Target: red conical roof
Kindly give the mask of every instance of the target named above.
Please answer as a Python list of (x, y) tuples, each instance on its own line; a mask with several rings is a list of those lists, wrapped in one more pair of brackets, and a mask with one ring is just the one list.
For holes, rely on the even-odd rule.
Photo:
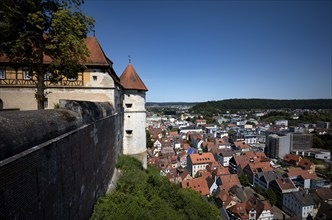
[(122, 85), (125, 89), (130, 89), (137, 90), (148, 91), (147, 87), (145, 86), (143, 82), (140, 78), (131, 64), (129, 63), (124, 71), (120, 77), (120, 81)]

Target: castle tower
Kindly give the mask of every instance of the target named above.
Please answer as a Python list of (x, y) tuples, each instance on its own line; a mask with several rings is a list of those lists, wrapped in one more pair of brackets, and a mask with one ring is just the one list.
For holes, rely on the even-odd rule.
[(136, 72), (131, 63), (130, 62), (120, 77), (120, 81), (124, 88), (124, 98), (123, 102), (124, 112), (124, 120), (123, 149), (123, 153), (127, 155), (131, 155), (137, 158), (142, 161), (144, 169), (147, 167), (146, 142), (146, 132), (145, 128), (146, 122), (145, 95), (148, 90)]

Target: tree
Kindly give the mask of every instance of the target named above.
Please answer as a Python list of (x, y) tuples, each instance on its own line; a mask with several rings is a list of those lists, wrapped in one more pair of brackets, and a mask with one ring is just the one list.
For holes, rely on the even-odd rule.
[(220, 219), (220, 213), (218, 209), (207, 201), (198, 193), (191, 189), (184, 189), (179, 187), (179, 185), (171, 183), (167, 178), (160, 176), (158, 168), (148, 166), (148, 170), (144, 170), (141, 162), (136, 159), (126, 155), (121, 155), (118, 159), (116, 167), (122, 171), (116, 184), (116, 188), (110, 193), (100, 198), (94, 208), (93, 214), (90, 219), (179, 219)]
[[(47, 94), (46, 89), (44, 75), (51, 72), (53, 82), (61, 81), (64, 77), (71, 78), (77, 77), (77, 73), (84, 70), (84, 64), (87, 60), (89, 52), (85, 44), (85, 38), (94, 26), (94, 20), (80, 11), (79, 7), (83, 2), (83, 0), (10, 0), (10, 1), (0, 1), (0, 27), (1, 31), (0, 40), (0, 55), (5, 55), (13, 64), (17, 63), (22, 64), (29, 69), (29, 74), (36, 86), (36, 91), (35, 95), (38, 109), (43, 109)], [(46, 66), (43, 59), (47, 56), (51, 58), (51, 63)]]
[(266, 192), (266, 197), (270, 202), (272, 205), (275, 205), (277, 201), (277, 197), (275, 193), (272, 189), (269, 188)]
[(242, 174), (239, 175), (239, 180), (241, 184), (241, 185), (245, 186), (249, 186), (249, 182), (247, 176), (246, 175), (242, 173)]
[(151, 139), (151, 135), (148, 129), (146, 132), (146, 147), (149, 148), (147, 147), (152, 147), (153, 145), (153, 143)]

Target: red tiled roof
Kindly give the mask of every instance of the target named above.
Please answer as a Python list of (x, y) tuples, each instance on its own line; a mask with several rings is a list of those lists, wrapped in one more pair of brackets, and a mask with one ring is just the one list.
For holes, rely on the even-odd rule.
[(225, 190), (223, 191), (228, 192), (233, 186), (241, 184), (240, 183), (239, 179), (237, 175), (238, 174), (231, 174), (227, 175), (228, 174), (224, 175), (221, 175), (220, 178), (222, 183), (223, 184), (219, 186), (220, 190)]
[(277, 178), (275, 179), (279, 186), (282, 190), (295, 189), (296, 189), (296, 187), (291, 179), (286, 177), (287, 178)]
[(124, 71), (120, 77), (120, 81), (122, 85), (125, 89), (140, 90), (144, 91), (148, 91), (147, 87), (146, 87), (141, 79), (136, 72), (132, 65), (129, 63)]
[(253, 173), (261, 172), (272, 171), (273, 171), (273, 168), (271, 167), (269, 162), (260, 162), (256, 163), (250, 163), (248, 164)]
[(217, 198), (218, 198), (223, 202), (223, 206), (226, 207), (231, 203), (232, 199), (228, 194), (229, 193), (223, 192), (225, 191), (220, 191), (217, 196)]
[(182, 146), (184, 150), (188, 150), (190, 147), (190, 145), (186, 143), (185, 142)]
[(249, 217), (248, 210), (250, 210), (250, 207), (246, 207), (249, 206), (249, 203), (245, 202), (241, 202), (229, 208), (230, 211), (235, 214), (241, 219), (248, 219)]
[(302, 159), (298, 164), (298, 166), (299, 166), (304, 169), (307, 170), (311, 169), (312, 167), (313, 165), (314, 167), (314, 162), (313, 164), (310, 160), (306, 159)]
[(189, 155), (192, 163), (193, 165), (196, 164), (202, 164), (211, 163), (215, 162), (215, 159), (212, 153), (208, 152), (200, 154), (197, 153), (193, 154), (191, 154)]
[(284, 159), (284, 161), (288, 162), (292, 161), (299, 162), (302, 158), (301, 156), (293, 154), (286, 154), (283, 159)]
[(229, 169), (221, 165), (220, 165), (212, 172), (215, 173), (216, 176), (225, 175), (230, 174)]
[(169, 136), (178, 136), (179, 135), (177, 131), (171, 131), (170, 133), (169, 131)]
[(186, 180), (182, 181), (181, 186), (182, 184), (182, 188), (190, 188), (198, 192), (202, 195), (209, 195), (210, 193), (207, 181), (206, 181), (205, 177), (200, 177), (189, 180)]
[(106, 66), (110, 65), (111, 61), (107, 58), (104, 52), (98, 42), (96, 38), (97, 37), (87, 37), (86, 40), (86, 45), (90, 52), (90, 56), (88, 57), (86, 65), (102, 65)]
[(235, 146), (240, 148), (243, 149), (247, 149), (251, 147), (247, 145), (240, 141), (235, 141), (234, 144)]
[[(88, 36), (85, 41), (87, 47), (90, 53), (90, 55), (87, 59), (87, 63), (84, 64), (86, 65), (93, 65), (104, 66), (108, 66), (113, 63), (106, 57), (106, 56), (98, 42), (96, 38), (97, 37)], [(53, 61), (52, 60), (48, 55), (44, 55), (43, 62), (45, 64), (49, 64)], [(0, 62), (9, 62), (9, 60), (6, 56), (2, 55), (1, 57), (0, 55)]]

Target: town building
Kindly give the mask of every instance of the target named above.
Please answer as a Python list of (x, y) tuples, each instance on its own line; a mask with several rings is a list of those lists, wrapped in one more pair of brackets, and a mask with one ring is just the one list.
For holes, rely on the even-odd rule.
[(299, 217), (304, 220), (311, 216), (312, 220), (315, 216), (314, 211), (314, 207), (315, 203), (311, 194), (310, 196), (307, 190), (302, 190), (304, 191), (299, 191), (288, 193), (285, 194), (283, 200), (283, 209), (288, 215), (293, 216)]
[[(141, 159), (145, 168), (147, 163), (146, 150), (146, 140), (145, 127), (146, 123), (145, 94), (148, 90), (130, 62), (119, 79), (113, 68), (113, 62), (106, 55), (95, 37), (87, 37), (85, 43), (90, 53), (85, 64), (86, 69), (77, 73), (77, 76), (71, 77), (62, 76), (61, 81), (54, 81), (52, 72), (45, 71), (45, 82), (47, 98), (44, 104), (45, 109), (52, 109), (58, 107), (60, 99), (71, 100), (102, 102), (107, 102), (111, 104), (115, 115), (120, 115), (121, 120), (116, 123), (118, 127), (118, 135), (114, 137), (117, 141), (122, 142), (123, 149), (123, 153), (135, 156)], [(35, 98), (35, 85), (36, 77), (31, 72), (31, 68), (22, 63), (13, 63), (5, 56), (0, 56), (0, 108), (5, 109), (32, 110), (37, 109), (37, 102)], [(45, 55), (43, 63), (46, 70), (52, 62), (51, 58)]]
[(290, 146), (290, 134), (284, 135), (271, 134), (266, 137), (266, 146), (264, 149), (266, 155), (270, 158), (282, 158), (285, 156), (283, 155), (289, 154), (291, 149)]
[[(87, 58), (86, 69), (78, 73), (76, 78), (64, 78), (58, 82), (54, 82), (52, 76), (52, 72), (45, 72), (45, 80), (47, 99), (44, 104), (46, 109), (52, 109), (58, 105), (60, 99), (105, 102), (111, 103), (116, 113), (122, 113), (123, 89), (119, 78), (116, 74), (113, 68), (113, 63), (105, 54), (100, 45), (95, 37), (87, 37), (85, 42), (87, 47), (90, 52), (90, 57)], [(30, 69), (25, 64), (13, 63), (4, 56), (0, 56), (0, 72), (2, 73), (0, 79), (0, 98), (3, 109), (37, 110), (37, 103), (35, 97), (35, 83), (36, 77), (30, 75)], [(44, 64), (46, 69), (52, 61), (50, 57), (44, 55)]]
[(187, 166), (188, 172), (194, 177), (199, 170), (205, 170), (207, 166), (208, 166), (212, 167), (216, 162), (216, 161), (212, 153), (208, 152), (204, 153), (196, 153), (188, 155)]
[(275, 192), (277, 199), (276, 205), (281, 208), (283, 205), (283, 201), (284, 195), (291, 192), (298, 191), (299, 189), (297, 188), (289, 177), (281, 177), (277, 176), (274, 180), (269, 183), (269, 189), (271, 189)]

